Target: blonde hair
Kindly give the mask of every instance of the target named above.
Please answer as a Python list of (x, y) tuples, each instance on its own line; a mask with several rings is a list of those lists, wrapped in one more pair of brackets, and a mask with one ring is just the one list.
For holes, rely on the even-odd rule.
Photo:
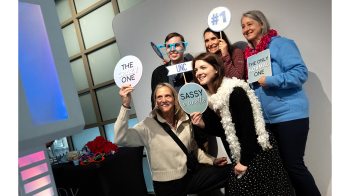
[[(178, 94), (174, 87), (171, 84), (167, 83), (159, 83), (155, 88), (152, 98), (153, 98), (154, 103), (156, 103), (156, 96), (158, 90), (163, 87), (168, 87), (171, 91), (174, 98), (174, 110), (175, 120), (177, 121), (182, 118), (181, 117), (185, 115), (185, 113), (183, 109), (181, 107), (178, 98)], [(154, 105), (156, 105), (155, 108), (160, 115), (161, 113), (159, 109), (158, 110), (157, 104)]]

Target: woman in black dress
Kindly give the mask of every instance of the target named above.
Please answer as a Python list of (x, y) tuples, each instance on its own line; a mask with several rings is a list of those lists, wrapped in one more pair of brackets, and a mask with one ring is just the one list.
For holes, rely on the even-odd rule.
[(288, 180), (287, 174), (283, 167), (275, 142), (271, 135), (267, 132), (261, 110), (260, 103), (254, 93), (247, 83), (236, 78), (228, 78), (224, 77), (224, 69), (222, 60), (217, 55), (208, 53), (202, 53), (193, 60), (193, 64), (194, 80), (207, 90), (209, 106), (203, 114), (197, 113), (191, 114), (192, 119), (192, 123), (213, 135), (221, 136), (224, 135), (226, 139), (226, 150), (229, 151), (230, 157), (233, 163), (233, 168), (231, 171), (228, 188), (227, 192), (231, 195), (274, 195), (292, 195), (292, 190)]

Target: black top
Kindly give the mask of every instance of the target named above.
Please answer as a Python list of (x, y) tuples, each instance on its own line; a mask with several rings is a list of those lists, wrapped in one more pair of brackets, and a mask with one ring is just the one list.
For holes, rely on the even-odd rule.
[[(165, 64), (159, 66), (153, 71), (151, 81), (151, 95), (152, 109), (154, 108), (155, 104), (152, 97), (154, 91), (156, 86), (160, 83), (165, 82), (170, 83), (177, 91), (185, 84), (185, 80), (182, 73), (177, 74), (169, 76), (168, 75), (168, 70), (166, 67), (170, 65), (170, 61), (169, 63)], [(187, 71), (189, 72), (185, 72), (186, 81), (189, 82), (193, 81), (193, 76), (192, 71)], [(185, 62), (188, 61), (192, 60), (193, 57), (190, 55), (188, 53), (185, 57)]]
[[(251, 103), (245, 91), (240, 87), (235, 87), (230, 96), (229, 103), (232, 120), (235, 126), (236, 134), (238, 138), (241, 148), (241, 156), (240, 163), (247, 166), (250, 163), (257, 153), (261, 151), (262, 149), (257, 141), (257, 137), (255, 128), (254, 124), (254, 120)], [(208, 107), (202, 116), (205, 123), (205, 129), (201, 130), (211, 135), (217, 136), (226, 139), (226, 135), (221, 123), (221, 117)], [(231, 155), (227, 141), (223, 139), (223, 144), (227, 153), (232, 160)]]

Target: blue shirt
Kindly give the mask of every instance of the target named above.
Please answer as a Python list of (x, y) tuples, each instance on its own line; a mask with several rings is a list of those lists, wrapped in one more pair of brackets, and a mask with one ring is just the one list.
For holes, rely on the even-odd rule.
[(254, 90), (261, 103), (264, 117), (266, 123), (276, 123), (309, 117), (309, 106), (308, 99), (302, 87), (302, 86), (306, 81), (308, 77), (308, 70), (294, 41), (289, 39), (278, 36), (274, 36), (269, 45), (272, 70), (272, 76), (267, 76), (265, 81), (266, 87), (257, 86)]

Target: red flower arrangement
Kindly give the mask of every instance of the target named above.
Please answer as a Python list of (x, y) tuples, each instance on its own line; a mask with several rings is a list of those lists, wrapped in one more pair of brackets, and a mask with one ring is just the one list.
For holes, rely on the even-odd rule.
[(114, 154), (118, 149), (117, 145), (116, 145), (111, 142), (107, 140), (103, 137), (101, 136), (97, 136), (93, 141), (89, 141), (86, 145), (91, 152), (94, 153), (95, 153)]

